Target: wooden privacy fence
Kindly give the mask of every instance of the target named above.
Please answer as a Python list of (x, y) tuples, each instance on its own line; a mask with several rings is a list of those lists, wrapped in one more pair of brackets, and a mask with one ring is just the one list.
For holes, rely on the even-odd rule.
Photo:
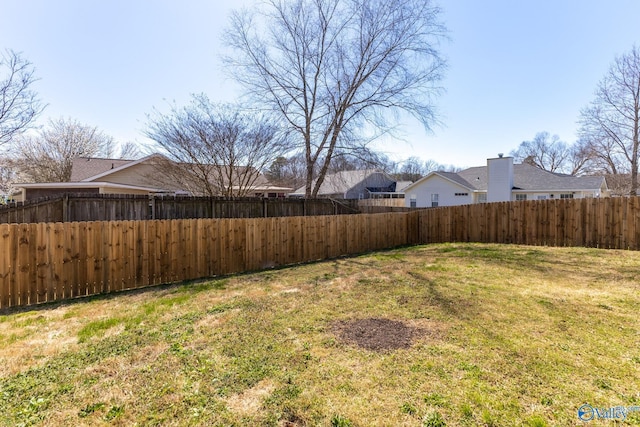
[(420, 243), (457, 242), (506, 243), (531, 245), (596, 247), (614, 249), (640, 250), (640, 197), (618, 197), (608, 198), (564, 199), (492, 203), (428, 209), (419, 212)]
[(473, 242), (560, 246), (581, 246), (640, 250), (640, 198), (619, 198), (550, 200), (481, 204), (381, 214), (243, 219), (204, 219), (19, 224), (0, 224), (0, 308), (27, 305), (211, 276), (241, 272), (324, 259), (411, 244), (446, 242)]
[(417, 217), (412, 214), (384, 214), (246, 219), (209, 219), (14, 224), (0, 224), (0, 308), (28, 305), (193, 279), (254, 270), (354, 254), (407, 244), (407, 236), (415, 236), (417, 244)]
[(0, 206), (0, 223), (70, 222), (77, 221), (108, 221), (131, 220), (172, 219), (201, 218), (254, 218), (267, 217), (333, 215), (358, 213), (357, 201), (343, 200), (339, 201), (328, 199), (283, 199), (202, 197), (129, 195), (113, 194), (84, 194), (80, 193), (9, 204)]

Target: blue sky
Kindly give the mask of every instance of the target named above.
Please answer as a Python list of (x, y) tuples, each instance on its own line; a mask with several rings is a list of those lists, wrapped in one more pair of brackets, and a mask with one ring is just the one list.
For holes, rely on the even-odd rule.
[[(459, 166), (481, 165), (500, 152), (507, 153), (540, 131), (547, 131), (568, 142), (574, 142), (580, 109), (590, 102), (597, 84), (615, 58), (640, 43), (640, 30), (637, 24), (640, 8), (640, 0), (484, 0), (441, 0), (442, 17), (451, 37), (440, 49), (450, 65), (443, 84), (446, 92), (437, 103), (443, 125), (429, 134), (411, 119), (403, 123), (404, 141), (386, 140), (377, 143), (377, 147), (399, 161), (413, 155)], [(44, 125), (47, 118), (65, 116), (99, 128), (119, 141), (147, 142), (142, 134), (148, 113), (154, 108), (165, 109), (169, 100), (184, 105), (192, 93), (204, 92), (213, 100), (232, 101), (238, 92), (233, 83), (224, 77), (219, 58), (221, 52), (220, 33), (227, 24), (230, 10), (242, 3), (251, 5), (251, 0), (146, 0), (118, 0), (100, 1), (78, 0), (0, 0), (0, 47), (18, 51), (35, 65), (39, 79), (35, 88), (48, 106), (39, 122)]]

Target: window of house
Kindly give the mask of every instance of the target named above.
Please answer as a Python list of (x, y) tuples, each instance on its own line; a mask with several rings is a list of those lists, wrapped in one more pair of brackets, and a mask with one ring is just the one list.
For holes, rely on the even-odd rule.
[(455, 193), (455, 196), (468, 196), (468, 193), (464, 193), (460, 192), (462, 193)]
[(527, 195), (525, 194), (516, 194), (516, 201), (523, 201), (527, 200)]
[(486, 203), (487, 201), (487, 194), (485, 193), (482, 193), (478, 194), (478, 199), (477, 197), (478, 203)]
[(431, 194), (431, 207), (438, 207), (439, 198), (439, 194)]
[(547, 196), (545, 195), (541, 195), (537, 196), (538, 201), (539, 200), (543, 200), (547, 199)]
[(560, 196), (561, 199), (570, 199), (574, 198), (574, 195), (571, 193), (561, 193)]
[(410, 207), (412, 208), (416, 208), (417, 206), (417, 202), (416, 195), (412, 194), (410, 197)]

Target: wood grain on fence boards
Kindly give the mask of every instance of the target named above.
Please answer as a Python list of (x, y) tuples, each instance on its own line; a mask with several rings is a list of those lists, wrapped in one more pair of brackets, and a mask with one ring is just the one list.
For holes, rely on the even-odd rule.
[(203, 219), (15, 224), (0, 224), (0, 308), (23, 306), (167, 283), (261, 269), (330, 258), (407, 244), (408, 213), (387, 214), (235, 219)]
[(357, 201), (336, 201), (328, 199), (311, 199), (277, 198), (272, 199), (250, 198), (193, 197), (185, 196), (153, 196), (110, 194), (92, 194), (67, 194), (54, 197), (0, 205), (0, 223), (70, 222), (169, 219), (208, 218), (259, 218), (268, 217), (329, 215), (358, 213)]
[(460, 241), (494, 243), (513, 243), (533, 245), (564, 246), (579, 246), (618, 249), (640, 250), (640, 197), (619, 197), (615, 198), (564, 199), (490, 203), (429, 209), (419, 212), (421, 243), (455, 242)]
[(577, 246), (640, 250), (640, 198), (622, 198), (546, 200), (492, 203), (429, 209), (398, 213), (326, 216), (231, 219), (201, 219), (20, 224), (0, 224), (0, 308), (27, 305), (161, 284), (313, 261), (410, 244), (449, 242), (515, 243), (532, 245)]

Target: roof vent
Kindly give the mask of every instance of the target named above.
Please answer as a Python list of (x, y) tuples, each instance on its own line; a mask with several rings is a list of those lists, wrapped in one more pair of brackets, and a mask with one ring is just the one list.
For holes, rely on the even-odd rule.
[(503, 153), (498, 153), (498, 157), (501, 158), (503, 158), (504, 153), (503, 155)]

